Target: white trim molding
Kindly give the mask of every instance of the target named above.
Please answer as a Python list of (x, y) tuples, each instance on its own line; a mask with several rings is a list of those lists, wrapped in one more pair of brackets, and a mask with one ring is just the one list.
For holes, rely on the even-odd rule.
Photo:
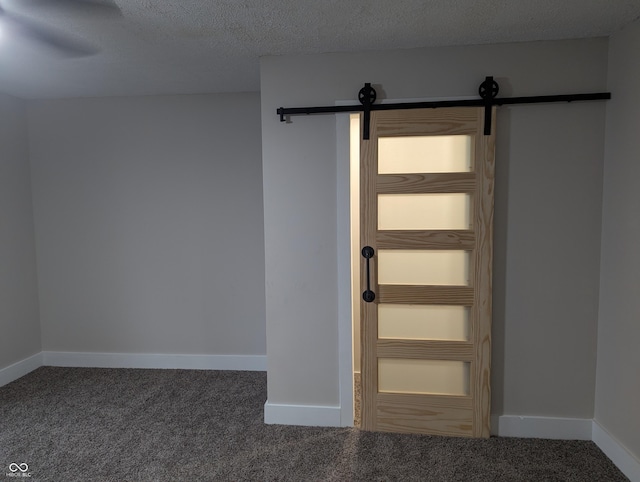
[(592, 419), (564, 418), (533, 416), (501, 415), (503, 416), (492, 416), (492, 434), (505, 437), (539, 438), (573, 440), (592, 440)]
[(178, 369), (223, 370), (256, 371), (266, 371), (266, 355), (197, 355), (175, 354), (146, 354), (112, 353), (66, 352), (44, 351), (42, 355), (42, 364), (48, 366), (74, 367), (111, 368)]
[(593, 420), (592, 435), (592, 440), (602, 451), (621, 471), (625, 476), (629, 478), (631, 482), (640, 482), (640, 460), (636, 457), (623, 445), (618, 441), (603, 427), (595, 420)]
[(350, 179), (350, 114), (336, 114), (337, 164), (337, 236), (338, 248), (336, 257), (338, 278), (337, 282), (339, 345), (339, 387), (340, 393), (341, 419), (339, 425), (344, 426), (353, 426), (353, 390), (353, 338), (351, 272), (352, 261), (351, 256)]
[(337, 427), (341, 425), (341, 410), (340, 406), (325, 406), (297, 405), (279, 404), (271, 403), (267, 400), (264, 406), (264, 423), (269, 424), (296, 425), (311, 426), (322, 426)]
[(3, 386), (16, 380), (24, 376), (43, 365), (42, 360), (42, 354), (41, 352), (17, 362), (4, 368), (0, 369), (0, 386)]

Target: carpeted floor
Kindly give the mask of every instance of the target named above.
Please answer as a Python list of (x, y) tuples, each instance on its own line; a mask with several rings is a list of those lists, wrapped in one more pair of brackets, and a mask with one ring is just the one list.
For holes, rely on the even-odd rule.
[(26, 463), (33, 481), (297, 481), (606, 481), (610, 482), (627, 480), (592, 442), (497, 438), (480, 440), (363, 432), (356, 429), (272, 426), (263, 424), (263, 407), (266, 397), (266, 377), (265, 373), (176, 370), (97, 369), (43, 367), (0, 389), (0, 476), (5, 477), (10, 465)]

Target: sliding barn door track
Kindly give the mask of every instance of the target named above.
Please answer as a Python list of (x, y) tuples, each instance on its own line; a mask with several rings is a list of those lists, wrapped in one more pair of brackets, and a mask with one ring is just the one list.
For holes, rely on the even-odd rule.
[(280, 117), (280, 122), (285, 122), (288, 116), (319, 114), (363, 112), (364, 116), (363, 139), (369, 140), (370, 115), (371, 111), (382, 110), (391, 110), (454, 107), (485, 107), (484, 126), (484, 135), (491, 135), (491, 127), (492, 107), (504, 105), (584, 101), (611, 100), (611, 93), (606, 92), (596, 93), (532, 96), (504, 98), (498, 98), (499, 86), (492, 76), (488, 76), (480, 85), (478, 91), (480, 99), (456, 100), (379, 104), (374, 103), (377, 97), (376, 91), (369, 82), (365, 84), (358, 94), (359, 105), (307, 107), (286, 108), (282, 107), (277, 109), (277, 113)]

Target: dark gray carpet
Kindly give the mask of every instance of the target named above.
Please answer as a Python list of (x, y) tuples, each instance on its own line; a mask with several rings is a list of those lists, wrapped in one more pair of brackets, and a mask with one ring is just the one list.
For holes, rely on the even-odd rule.
[(265, 373), (176, 370), (92, 369), (43, 367), (0, 389), (0, 477), (5, 477), (10, 463), (27, 463), (33, 481), (244, 481), (508, 481), (620, 481), (627, 480), (592, 442), (497, 438), (478, 440), (363, 432), (356, 429), (271, 426), (263, 424), (263, 406), (266, 396), (266, 377)]

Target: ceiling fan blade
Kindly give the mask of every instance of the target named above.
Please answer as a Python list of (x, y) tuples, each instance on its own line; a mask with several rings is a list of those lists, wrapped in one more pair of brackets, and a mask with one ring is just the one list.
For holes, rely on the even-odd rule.
[(85, 14), (94, 16), (109, 17), (123, 17), (122, 12), (114, 0), (22, 0), (21, 5), (25, 7), (47, 8), (61, 13), (73, 15), (76, 14)]
[(9, 29), (9, 34), (21, 37), (47, 46), (53, 49), (59, 54), (66, 57), (82, 57), (96, 54), (101, 50), (84, 40), (74, 37), (20, 16), (9, 13), (0, 9), (0, 21)]

